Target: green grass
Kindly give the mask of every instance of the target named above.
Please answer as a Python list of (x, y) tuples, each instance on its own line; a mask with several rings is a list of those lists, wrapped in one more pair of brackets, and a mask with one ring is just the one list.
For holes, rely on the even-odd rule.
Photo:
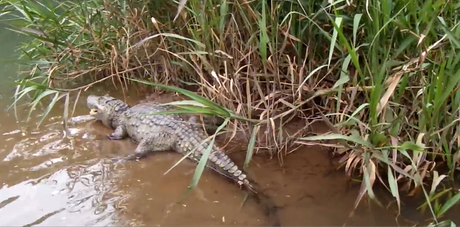
[[(34, 39), (22, 45), (23, 57), (29, 60), (28, 70), (18, 82), (17, 99), (29, 96), (35, 105), (48, 96), (54, 96), (50, 107), (71, 92), (77, 92), (96, 83), (112, 81), (113, 85), (125, 88), (133, 83), (155, 84), (156, 89), (174, 89), (163, 85), (181, 87), (191, 84), (200, 85), (195, 93), (177, 89), (208, 109), (189, 106), (181, 110), (220, 116), (235, 123), (239, 129), (252, 131), (245, 166), (249, 164), (253, 153), (264, 149), (274, 154), (292, 145), (315, 141), (335, 146), (335, 152), (342, 156), (342, 165), (345, 173), (361, 180), (361, 192), (356, 201), (357, 206), (365, 194), (377, 200), (372, 189), (379, 181), (394, 197), (400, 207), (400, 194), (420, 189), (427, 202), (420, 208), (428, 208), (434, 218), (432, 224), (439, 224), (445, 212), (460, 199), (459, 193), (453, 189), (452, 183), (459, 158), (459, 136), (460, 78), (460, 36), (459, 19), (460, 3), (447, 1), (393, 0), (351, 2), (347, 1), (275, 1), (193, 0), (177, 2), (139, 1), (113, 1), (95, 0), (82, 2), (68, 1), (35, 1), (3, 0), (5, 10), (2, 16), (13, 29)], [(317, 115), (328, 122), (333, 132), (325, 135), (286, 137), (281, 136), (282, 125), (294, 117), (310, 113), (306, 104), (313, 107)], [(261, 126), (267, 126), (273, 136), (262, 142), (256, 134)], [(193, 185), (197, 183), (202, 170), (198, 170)]]

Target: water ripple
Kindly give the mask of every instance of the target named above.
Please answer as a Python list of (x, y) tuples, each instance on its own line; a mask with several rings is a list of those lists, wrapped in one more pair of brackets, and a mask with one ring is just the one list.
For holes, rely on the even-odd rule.
[[(115, 217), (114, 214), (119, 201), (125, 196), (120, 193), (114, 184), (117, 181), (115, 175), (105, 173), (109, 167), (101, 162), (97, 163), (89, 166), (79, 165), (75, 165), (62, 169), (42, 178), (26, 181), (15, 185), (11, 187), (5, 186), (0, 190), (0, 199), (2, 206), (0, 210), (0, 225), (30, 225), (34, 224), (47, 225), (68, 225), (69, 222), (73, 225), (108, 225), (114, 222)], [(78, 213), (78, 215), (72, 215), (72, 213)]]
[[(66, 137), (80, 137), (85, 140), (94, 140), (95, 136), (87, 131), (87, 127), (72, 127), (68, 128), (67, 133), (64, 130), (62, 123), (58, 121), (60, 119), (55, 117), (54, 121), (44, 126), (40, 129), (24, 130), (19, 129), (8, 132), (2, 134), (4, 141), (19, 141), (12, 145), (13, 147), (3, 160), (5, 162), (11, 161), (15, 159), (20, 158), (27, 160), (42, 156), (48, 157), (60, 152), (72, 150), (73, 146), (72, 141)], [(76, 123), (74, 122), (80, 123), (92, 118), (84, 116), (76, 116), (71, 122)], [(42, 168), (48, 165), (44, 164), (39, 167), (33, 167), (36, 168)], [(4, 146), (8, 148), (8, 144)]]
[[(71, 127), (64, 131), (61, 117), (55, 117), (47, 124), (37, 129), (18, 129), (3, 133), (0, 135), (5, 142), (4, 147), (0, 149), (0, 154), (5, 155), (0, 165), (9, 171), (0, 173), (0, 179), (4, 182), (0, 192), (0, 225), (30, 226), (37, 225), (112, 225), (117, 218), (116, 212), (120, 210), (120, 202), (125, 200), (126, 194), (121, 192), (116, 186), (119, 171), (113, 171), (113, 164), (105, 162), (95, 155), (94, 150), (99, 146), (93, 131), (89, 130), (89, 123)], [(88, 117), (76, 117), (72, 124), (81, 123), (88, 120)]]

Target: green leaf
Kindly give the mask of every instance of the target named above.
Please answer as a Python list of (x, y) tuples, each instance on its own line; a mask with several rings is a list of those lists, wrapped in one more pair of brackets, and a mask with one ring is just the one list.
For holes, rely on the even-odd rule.
[(460, 192), (457, 192), (457, 194), (451, 198), (445, 203), (443, 204), (441, 208), (438, 212), (437, 214), (438, 216), (442, 216), (445, 212), (458, 203), (460, 199)]
[(245, 161), (244, 164), (244, 168), (247, 168), (252, 158), (254, 150), (255, 143), (258, 131), (259, 131), (260, 127), (260, 125), (255, 125), (252, 131), (251, 137), (247, 148)]
[(322, 135), (306, 137), (298, 138), (298, 140), (316, 141), (319, 140), (331, 140), (340, 139), (356, 143), (364, 146), (369, 148), (373, 148), (373, 145), (366, 141), (361, 138), (362, 137), (356, 136), (347, 136), (340, 134), (329, 134), (325, 135)]
[(398, 184), (394, 176), (393, 177), (393, 172), (389, 165), (387, 170), (388, 174), (388, 180), (390, 188), (390, 190), (393, 196), (396, 200), (398, 205), (398, 210), (400, 210), (400, 197), (399, 193)]
[(342, 19), (343, 20), (341, 17), (337, 17), (335, 20), (335, 24), (334, 28), (331, 42), (329, 48), (328, 65), (329, 67), (332, 60), (332, 56), (334, 52), (337, 40), (337, 37), (339, 33), (339, 31), (338, 31), (342, 23)]
[(201, 177), (203, 171), (208, 161), (209, 155), (211, 152), (214, 145), (217, 132), (221, 131), (227, 124), (229, 120), (229, 118), (227, 118), (221, 126), (220, 125), (216, 131), (216, 134), (213, 135), (211, 141), (208, 146), (203, 153), (201, 158), (195, 171), (193, 178), (192, 183), (189, 187), (191, 189), (195, 187), (198, 183)]
[(401, 149), (408, 150), (419, 151), (423, 151), (424, 149), (424, 148), (418, 145), (408, 141), (404, 142), (401, 146), (398, 147)]
[(220, 117), (221, 116), (229, 117), (230, 115), (229, 110), (226, 109), (222, 107), (216, 103), (211, 101), (192, 92), (188, 90), (183, 89), (171, 86), (149, 82), (131, 78), (126, 78), (129, 79), (129, 80), (144, 84), (162, 88), (168, 90), (174, 91), (184, 95), (206, 106), (215, 110), (219, 113)]

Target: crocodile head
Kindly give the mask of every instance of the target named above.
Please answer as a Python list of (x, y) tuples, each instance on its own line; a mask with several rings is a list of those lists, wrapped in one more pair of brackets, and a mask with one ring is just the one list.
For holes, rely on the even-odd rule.
[(90, 110), (90, 115), (96, 118), (96, 120), (100, 120), (106, 127), (116, 128), (120, 122), (122, 114), (129, 109), (128, 105), (122, 101), (108, 95), (100, 96), (93, 95), (89, 95), (87, 99), (87, 106)]

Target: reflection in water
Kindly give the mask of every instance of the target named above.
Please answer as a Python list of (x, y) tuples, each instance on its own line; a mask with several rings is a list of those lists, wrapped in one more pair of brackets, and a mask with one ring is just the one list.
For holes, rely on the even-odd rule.
[[(1, 164), (1, 169), (10, 171), (2, 171), (0, 174), (3, 187), (0, 192), (0, 199), (2, 206), (0, 210), (0, 225), (90, 225), (99, 224), (106, 225), (113, 222), (112, 217), (116, 208), (116, 203), (124, 195), (119, 193), (113, 185), (117, 181), (114, 175), (118, 171), (113, 171), (110, 163), (104, 163), (104, 159), (100, 159), (91, 154), (90, 150), (97, 146), (97, 141), (83, 135), (89, 134), (80, 130), (81, 134), (76, 133), (73, 138), (64, 137), (62, 125), (54, 123), (44, 126), (41, 130), (36, 129), (27, 133), (21, 133), (17, 130), (13, 133), (3, 133), (3, 140), (15, 142), (11, 151), (6, 156)], [(83, 156), (76, 156), (72, 153), (76, 150), (86, 150), (87, 154)]]
[[(32, 224), (53, 225), (79, 225), (108, 224), (112, 222), (110, 218), (114, 212), (115, 208), (113, 201), (121, 196), (111, 195), (112, 201), (106, 200), (105, 195), (110, 192), (112, 183), (109, 177), (105, 173), (107, 169), (101, 162), (87, 167), (94, 167), (92, 168), (76, 167), (59, 170), (47, 176), (33, 180), (25, 181), (8, 188), (3, 188), (0, 198), (5, 201), (14, 196), (19, 197), (13, 202), (0, 209), (0, 214), (2, 217), (1, 225), (21, 225)], [(71, 215), (74, 213), (78, 213), (78, 215)]]

